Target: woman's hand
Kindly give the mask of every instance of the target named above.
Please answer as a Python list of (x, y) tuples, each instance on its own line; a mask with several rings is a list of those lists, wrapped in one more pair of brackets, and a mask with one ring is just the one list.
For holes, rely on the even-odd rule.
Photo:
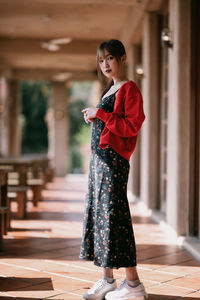
[(90, 107), (86, 108), (81, 111), (84, 113), (84, 119), (87, 124), (92, 121), (91, 120), (91, 119), (95, 118), (98, 108)]

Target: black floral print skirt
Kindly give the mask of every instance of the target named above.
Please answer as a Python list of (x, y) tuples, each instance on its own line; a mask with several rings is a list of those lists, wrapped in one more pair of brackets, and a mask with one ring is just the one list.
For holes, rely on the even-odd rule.
[[(93, 124), (91, 148), (90, 167), (88, 181), (88, 188), (83, 225), (83, 229), (82, 244), (80, 254), (81, 259), (94, 261), (95, 265), (103, 267), (115, 268), (136, 266), (136, 250), (131, 218), (127, 196), (127, 183), (129, 171), (129, 162), (121, 156), (110, 147), (103, 149), (99, 147), (99, 142), (101, 133), (104, 129), (105, 123), (99, 119), (95, 119)], [(115, 93), (109, 96), (101, 99), (97, 107), (101, 107), (108, 112), (112, 112), (114, 107)]]

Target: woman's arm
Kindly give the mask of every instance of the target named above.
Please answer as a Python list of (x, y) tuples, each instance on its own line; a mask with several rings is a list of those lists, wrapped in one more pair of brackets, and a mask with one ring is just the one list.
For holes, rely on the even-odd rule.
[(124, 113), (119, 113), (115, 112), (109, 113), (105, 112), (103, 109), (99, 108), (95, 116), (105, 122), (106, 127), (113, 133), (121, 137), (129, 137), (137, 135), (145, 118), (143, 107), (143, 102), (141, 94), (139, 90), (136, 85), (128, 86), (124, 96), (125, 97), (124, 102)]

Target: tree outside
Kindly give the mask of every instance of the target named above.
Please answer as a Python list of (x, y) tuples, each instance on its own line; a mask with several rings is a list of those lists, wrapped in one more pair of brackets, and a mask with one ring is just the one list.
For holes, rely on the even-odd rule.
[(46, 153), (48, 150), (48, 133), (47, 124), (45, 120), (46, 113), (48, 106), (49, 99), (51, 92), (51, 85), (47, 82), (23, 81), (21, 84), (21, 90), (22, 98), (21, 96), (22, 106), (22, 124), (23, 122), (22, 129), (22, 153)]

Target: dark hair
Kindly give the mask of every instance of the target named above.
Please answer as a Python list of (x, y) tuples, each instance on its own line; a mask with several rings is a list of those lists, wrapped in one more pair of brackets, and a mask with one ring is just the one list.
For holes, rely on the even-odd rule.
[[(102, 82), (102, 73), (99, 67), (98, 61), (100, 52), (105, 53), (103, 52), (108, 51), (108, 53), (115, 57), (120, 64), (121, 60), (121, 57), (125, 54), (126, 54), (125, 48), (121, 41), (115, 39), (111, 39), (100, 44), (100, 45), (97, 50), (97, 66), (98, 76)], [(107, 92), (114, 83), (112, 79), (110, 83), (106, 88), (105, 88), (102, 94), (102, 96)]]

